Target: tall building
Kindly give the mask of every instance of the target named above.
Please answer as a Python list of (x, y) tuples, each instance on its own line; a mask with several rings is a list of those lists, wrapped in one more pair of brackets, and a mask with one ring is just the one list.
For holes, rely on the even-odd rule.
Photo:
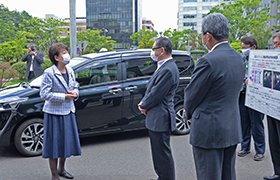
[[(260, 4), (262, 5), (262, 9), (263, 8), (269, 7), (270, 9), (270, 15), (278, 15), (279, 17), (280, 13), (278, 8), (279, 6), (279, 2), (277, 1), (271, 2), (271, 0), (262, 0)], [(274, 34), (280, 30), (273, 27), (274, 26), (278, 26), (280, 23), (279, 24), (279, 19), (277, 18), (271, 18), (269, 22), (268, 23), (269, 28), (272, 30), (272, 34)], [(268, 44), (267, 48), (269, 49), (273, 49), (274, 43), (273, 45), (273, 40), (271, 37), (268, 42)]]
[(149, 30), (150, 31), (154, 31), (154, 25), (152, 21), (148, 19), (144, 18), (142, 20), (142, 29)]
[[(270, 9), (270, 15), (280, 15), (280, 13), (278, 9), (279, 5), (279, 2), (275, 1), (271, 2), (271, 0), (262, 0), (260, 4), (262, 5), (262, 8), (266, 8), (269, 7)], [(270, 29), (273, 29), (272, 33), (274, 34), (275, 33), (280, 30), (276, 30), (276, 29), (272, 27), (274, 26), (278, 26), (279, 24), (279, 19), (275, 18), (271, 18), (269, 24)]]
[(58, 19), (58, 17), (53, 14), (45, 14), (45, 19), (53, 18), (54, 19)]
[[(76, 26), (77, 34), (80, 31), (86, 31), (86, 17), (76, 17)], [(60, 37), (60, 38), (64, 38), (70, 35), (70, 18), (65, 18), (65, 20), (64, 21), (68, 24), (66, 25), (61, 25), (58, 27), (64, 29), (68, 32), (63, 32)], [(46, 14), (45, 17), (45, 19), (54, 18), (54, 19), (58, 19), (58, 17), (53, 14)]]
[(139, 31), (142, 25), (142, 0), (86, 0), (86, 17), (87, 29), (94, 29), (103, 30), (104, 35), (113, 37), (111, 39), (117, 41), (113, 47), (113, 48), (118, 49), (127, 48), (131, 46), (131, 41), (129, 38), (133, 33)]
[(211, 10), (211, 8), (219, 4), (230, 1), (232, 0), (179, 0), (178, 15), (178, 23), (177, 21), (178, 27), (178, 31), (181, 31), (185, 29), (191, 29), (196, 31), (199, 33), (201, 33), (202, 20), (207, 13)]
[[(86, 31), (86, 17), (76, 17), (76, 31), (77, 33), (81, 31)], [(67, 30), (67, 32), (63, 33), (62, 32), (61, 38), (64, 38), (68, 36), (69, 34), (70, 36), (70, 18), (66, 18), (65, 21), (68, 24), (66, 25), (62, 25), (59, 27)]]

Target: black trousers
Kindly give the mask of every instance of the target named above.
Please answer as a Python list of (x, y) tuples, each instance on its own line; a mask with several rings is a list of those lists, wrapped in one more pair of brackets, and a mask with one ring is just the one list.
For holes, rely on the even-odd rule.
[(155, 172), (156, 172), (158, 176), (158, 180), (175, 180), (175, 169), (170, 144), (170, 131), (166, 132), (154, 132), (149, 130), (149, 134), (150, 138), (151, 146), (153, 161)]
[(271, 154), (271, 158), (273, 163), (274, 171), (276, 175), (280, 175), (280, 120), (278, 120), (269, 116), (267, 116), (268, 127), (269, 141), (270, 150)]
[(28, 82), (32, 80), (34, 77), (35, 79), (35, 75), (33, 71), (30, 71), (29, 74), (30, 75), (26, 78), (28, 78)]
[(194, 146), (193, 147), (193, 153), (194, 157), (197, 176), (197, 180), (236, 180), (235, 166), (236, 154), (236, 145), (225, 148), (213, 149), (207, 149)]
[(241, 118), (242, 136), (243, 139), (241, 145), (241, 149), (244, 150), (250, 150), (251, 146), (251, 136), (253, 136), (254, 141), (254, 145), (256, 153), (257, 154), (264, 154), (265, 152), (265, 138), (263, 120), (264, 115), (261, 113), (250, 108), (245, 106), (245, 93), (240, 93), (239, 102), (239, 106)]

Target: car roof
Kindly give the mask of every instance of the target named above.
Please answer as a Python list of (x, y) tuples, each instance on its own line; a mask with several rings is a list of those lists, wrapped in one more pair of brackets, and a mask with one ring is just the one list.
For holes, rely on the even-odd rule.
[[(107, 60), (113, 58), (126, 58), (130, 59), (132, 57), (150, 56), (151, 49), (123, 49), (119, 50), (107, 51), (95, 53), (91, 53), (76, 57), (71, 60), (69, 65), (73, 68), (75, 69), (80, 67), (89, 62), (91, 62), (101, 60)], [(177, 50), (173, 50), (172, 53), (172, 55), (182, 55), (191, 56), (190, 52)]]
[[(135, 49), (137, 50), (129, 49), (123, 49), (125, 50), (120, 50), (108, 51), (96, 53), (92, 53), (80, 56), (89, 59), (104, 58), (117, 56), (126, 55), (124, 56), (134, 55), (140, 53), (145, 53), (149, 54), (151, 51), (151, 49)], [(173, 50), (172, 53), (172, 55), (191, 55), (190, 52), (177, 50)]]

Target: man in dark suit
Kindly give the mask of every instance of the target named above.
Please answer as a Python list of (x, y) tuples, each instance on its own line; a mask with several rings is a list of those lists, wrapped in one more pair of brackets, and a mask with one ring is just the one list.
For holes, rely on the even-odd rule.
[[(253, 159), (256, 161), (260, 161), (264, 159), (265, 147), (265, 138), (263, 120), (264, 115), (261, 113), (255, 110), (245, 106), (246, 89), (247, 83), (248, 85), (248, 80), (247, 75), (248, 77), (247, 68), (244, 77), (244, 82), (242, 90), (240, 91), (239, 104), (240, 113), (241, 117), (242, 135), (243, 139), (241, 143), (241, 149), (238, 153), (238, 156), (243, 157), (250, 153), (251, 151), (251, 137), (253, 136), (254, 141), (254, 145), (256, 154), (255, 154)], [(243, 58), (244, 62), (245, 65), (249, 60), (249, 54), (250, 50), (254, 50), (257, 49), (257, 42), (254, 37), (245, 36), (241, 38), (241, 49), (244, 56)]]
[(28, 47), (28, 52), (22, 57), (22, 61), (24, 62), (26, 61), (27, 63), (26, 76), (28, 80), (29, 81), (43, 74), (43, 70), (41, 65), (43, 62), (43, 53), (37, 51), (35, 46), (33, 43), (29, 43), (27, 47)]
[[(270, 176), (266, 176), (262, 179), (267, 180), (280, 180), (280, 120), (278, 117), (277, 119), (269, 116), (267, 116), (268, 131), (269, 137), (269, 142), (271, 157), (273, 165), (274, 171), (274, 175)], [(274, 47), (278, 51), (280, 51), (280, 32), (275, 33), (272, 38), (273, 39)]]
[(146, 90), (145, 95), (141, 101), (138, 105), (139, 110), (146, 115), (146, 126), (149, 131), (154, 168), (158, 176), (158, 180), (175, 180), (175, 172), (174, 163), (171, 150), (170, 143), (170, 130), (173, 131), (176, 129), (175, 117), (174, 102), (174, 95), (178, 85), (179, 81), (179, 73), (176, 65), (172, 57), (172, 44), (169, 38), (161, 37), (156, 39), (151, 52), (151, 58), (158, 63), (158, 67), (149, 81)]
[(227, 20), (225, 16), (219, 13), (213, 13), (205, 17), (202, 22), (202, 43), (209, 52), (199, 59), (193, 72), (192, 78), (189, 84), (185, 90), (185, 100), (184, 105), (186, 112), (186, 118), (191, 120), (190, 143), (193, 147), (193, 152), (198, 180), (236, 180), (235, 170), (236, 148), (237, 144), (241, 142), (241, 124), (238, 103), (239, 93), (242, 86), (244, 75), (244, 70), (243, 61), (241, 55), (231, 48), (228, 43), (229, 29)]

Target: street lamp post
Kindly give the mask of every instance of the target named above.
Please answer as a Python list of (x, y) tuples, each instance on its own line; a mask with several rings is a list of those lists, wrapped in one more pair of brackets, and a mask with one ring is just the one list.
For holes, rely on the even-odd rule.
[(106, 48), (106, 34), (108, 31), (105, 27), (104, 32), (104, 48)]
[(76, 28), (76, 0), (69, 0), (70, 10), (70, 44), (71, 54), (71, 58), (73, 58), (77, 56), (77, 52), (76, 48), (77, 43)]

